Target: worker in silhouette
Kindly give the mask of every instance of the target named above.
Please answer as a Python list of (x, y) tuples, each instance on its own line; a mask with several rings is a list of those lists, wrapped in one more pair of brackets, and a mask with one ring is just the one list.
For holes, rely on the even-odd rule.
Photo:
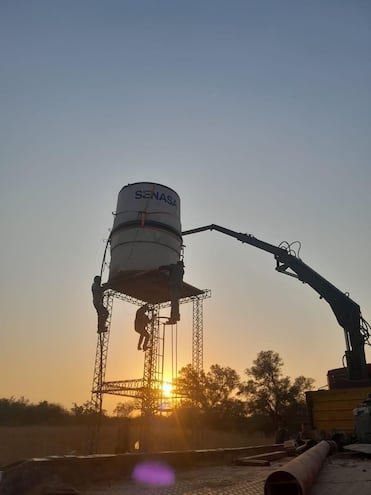
[(142, 343), (143, 345), (143, 351), (147, 351), (150, 335), (147, 330), (147, 325), (152, 321), (148, 314), (149, 308), (148, 304), (145, 304), (138, 309), (136, 313), (135, 321), (134, 326), (136, 332), (140, 334), (137, 349), (140, 350), (142, 349)]
[(160, 266), (158, 269), (168, 271), (169, 275), (169, 287), (171, 306), (171, 312), (169, 320), (168, 319), (167, 324), (174, 324), (180, 320), (179, 304), (179, 300), (181, 296), (184, 272), (184, 264), (182, 260), (179, 260), (177, 263), (168, 265)]
[(92, 289), (93, 299), (93, 304), (97, 312), (98, 320), (98, 333), (106, 332), (107, 330), (106, 324), (109, 314), (109, 313), (103, 302), (104, 297), (104, 293), (106, 289), (106, 285), (101, 285), (101, 276), (95, 276), (91, 289)]

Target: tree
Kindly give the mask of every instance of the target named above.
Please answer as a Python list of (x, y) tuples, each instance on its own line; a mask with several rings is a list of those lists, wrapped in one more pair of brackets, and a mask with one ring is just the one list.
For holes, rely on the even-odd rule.
[(210, 370), (206, 376), (206, 394), (210, 408), (224, 404), (230, 400), (234, 391), (237, 390), (240, 383), (240, 378), (236, 371), (229, 367), (223, 367), (217, 364), (215, 364), (210, 366)]
[(22, 396), (19, 400), (12, 397), (8, 399), (4, 398), (0, 398), (0, 425), (7, 425), (46, 424), (62, 424), (69, 420), (69, 414), (61, 405), (45, 401), (41, 401), (37, 404), (30, 403), (30, 401)]
[(240, 380), (239, 376), (236, 371), (229, 367), (223, 367), (217, 364), (211, 366), (209, 372), (205, 373), (203, 370), (198, 374), (192, 366), (189, 364), (180, 370), (177, 380), (176, 385), (177, 392), (182, 396), (186, 397), (185, 402), (191, 401), (193, 405), (201, 409), (205, 410), (214, 408), (224, 402), (229, 400), (234, 390), (238, 388)]
[[(229, 367), (223, 367), (214, 363), (206, 374), (203, 370), (198, 374), (190, 364), (180, 370), (176, 383), (176, 393), (183, 397), (180, 404), (183, 409), (187, 409), (192, 418), (196, 411), (202, 414), (209, 425), (213, 424), (215, 426), (223, 425), (223, 426), (236, 424), (236, 419), (244, 416), (245, 412), (243, 402), (234, 396), (240, 384), (240, 378), (236, 371)], [(178, 409), (178, 415), (181, 413)]]
[(141, 408), (139, 401), (124, 401), (126, 402), (121, 402), (117, 404), (113, 412), (117, 417), (122, 418), (129, 418), (132, 412)]
[(80, 405), (76, 403), (73, 403), (73, 407), (71, 408), (71, 412), (74, 416), (79, 418), (94, 415), (96, 412), (93, 407), (92, 403), (89, 401), (87, 401)]
[(247, 411), (251, 414), (261, 415), (269, 417), (273, 426), (277, 428), (280, 423), (287, 423), (288, 417), (292, 418), (294, 412), (302, 413), (305, 399), (305, 391), (313, 388), (314, 379), (302, 376), (296, 377), (292, 383), (288, 376), (283, 376), (282, 369), (284, 364), (279, 354), (270, 350), (268, 351), (261, 351), (253, 362), (253, 366), (244, 370), (249, 379), (245, 382), (241, 384), (239, 394), (246, 397), (246, 403)]
[(40, 402), (32, 407), (32, 411), (34, 418), (35, 423), (48, 424), (53, 424), (60, 423), (67, 420), (69, 414), (67, 410), (59, 404), (51, 403), (45, 400)]
[(207, 407), (206, 400), (204, 394), (204, 390), (206, 382), (206, 376), (203, 370), (199, 373), (193, 368), (191, 364), (189, 364), (179, 370), (175, 388), (177, 396), (181, 397), (181, 404), (184, 406), (192, 406), (201, 409)]
[(9, 399), (5, 398), (0, 398), (0, 425), (9, 425), (28, 424), (32, 423), (29, 418), (30, 402), (29, 400), (22, 397), (18, 399), (12, 396)]

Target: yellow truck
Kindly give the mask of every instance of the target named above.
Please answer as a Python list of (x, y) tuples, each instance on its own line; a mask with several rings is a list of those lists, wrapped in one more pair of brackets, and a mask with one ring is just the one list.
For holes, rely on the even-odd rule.
[(337, 389), (327, 390), (310, 391), (306, 392), (306, 399), (311, 427), (319, 432), (333, 432), (337, 431), (352, 434), (355, 429), (355, 420), (353, 411), (363, 403), (371, 391), (371, 386), (369, 387), (341, 388)]

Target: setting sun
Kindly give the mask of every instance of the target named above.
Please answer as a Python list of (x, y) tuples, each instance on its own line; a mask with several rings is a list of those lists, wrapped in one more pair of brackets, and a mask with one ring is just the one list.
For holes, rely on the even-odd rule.
[(172, 394), (173, 386), (172, 384), (168, 382), (164, 382), (162, 385), (162, 390), (165, 397), (170, 397)]

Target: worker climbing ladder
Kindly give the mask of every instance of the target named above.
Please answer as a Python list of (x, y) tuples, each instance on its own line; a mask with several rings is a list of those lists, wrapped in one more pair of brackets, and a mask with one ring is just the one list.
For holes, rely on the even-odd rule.
[[(105, 380), (114, 299), (118, 299), (140, 307), (144, 302), (125, 294), (108, 289), (104, 296), (104, 303), (109, 313), (106, 324), (106, 332), (98, 333), (90, 407), (92, 414), (93, 423), (90, 428), (89, 453), (93, 453), (97, 451), (103, 408), (103, 395), (108, 394), (139, 399), (142, 404), (142, 415), (150, 415), (158, 411), (162, 401), (164, 364), (165, 333), (173, 331), (171, 326), (161, 324), (160, 310), (170, 308), (169, 302), (149, 306), (156, 315), (151, 322), (149, 346), (144, 355), (144, 362), (143, 377), (139, 379), (109, 381)], [(192, 302), (193, 306), (192, 355), (192, 364), (196, 366), (198, 373), (202, 367), (202, 359), (203, 351), (198, 347), (203, 345), (202, 335), (203, 331), (202, 304), (204, 299), (211, 297), (211, 290), (205, 290), (201, 294), (181, 299), (180, 304)], [(174, 355), (177, 362), (177, 349), (175, 343), (175, 349), (172, 349), (172, 360)]]
[(108, 312), (108, 316), (105, 325), (105, 330), (107, 331), (98, 332), (93, 378), (90, 406), (92, 415), (92, 423), (90, 426), (89, 453), (93, 453), (96, 447), (99, 433), (102, 416), (103, 394), (103, 385), (106, 371), (108, 348), (112, 315), (114, 291), (106, 291), (104, 295), (103, 303)]
[(114, 291), (107, 291), (104, 296), (104, 304), (108, 311), (108, 316), (105, 327), (107, 331), (98, 332), (98, 337), (95, 360), (91, 404), (95, 412), (102, 413), (102, 394), (101, 390), (106, 370), (108, 347), (112, 314)]

